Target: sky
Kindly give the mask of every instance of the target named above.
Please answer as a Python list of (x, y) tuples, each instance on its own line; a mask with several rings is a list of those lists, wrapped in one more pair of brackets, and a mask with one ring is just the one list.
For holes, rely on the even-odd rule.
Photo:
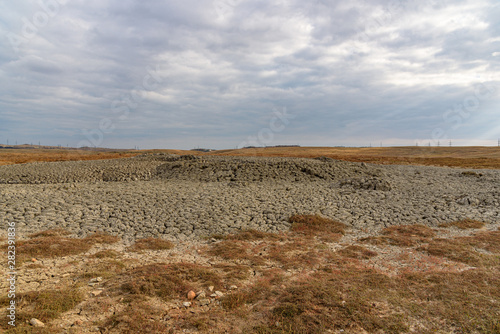
[(124, 148), (208, 148), (219, 149), (249, 146), (296, 145), (306, 146), (497, 145), (500, 133), (500, 2), (496, 0), (408, 0), (380, 1), (281, 0), (277, 1), (215, 0), (150, 1), (126, 0), (26, 0), (0, 2), (0, 144), (30, 144)]

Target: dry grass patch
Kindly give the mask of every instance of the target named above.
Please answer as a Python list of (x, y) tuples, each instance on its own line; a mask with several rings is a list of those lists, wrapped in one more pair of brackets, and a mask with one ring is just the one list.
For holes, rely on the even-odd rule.
[(255, 253), (255, 247), (248, 243), (243, 241), (237, 240), (224, 240), (219, 242), (211, 244), (208, 250), (207, 249), (207, 254), (219, 257), (225, 260), (240, 261), (247, 261), (251, 264), (256, 265), (262, 265), (266, 262), (264, 258)]
[(374, 236), (360, 239), (360, 241), (378, 245), (387, 244), (404, 247), (410, 247), (422, 243), (430, 241), (435, 236), (435, 232), (430, 228), (423, 225), (417, 224), (415, 225), (404, 225), (392, 226), (385, 228), (381, 231), (382, 236)]
[(473, 266), (489, 266), (497, 264), (500, 264), (500, 257), (490, 255), (482, 254), (478, 252), (466, 242), (460, 240), (446, 239), (435, 239), (427, 245), (419, 247), (418, 250), (424, 251), (431, 255), (448, 258), (453, 261), (461, 262)]
[(125, 276), (116, 278), (119, 285), (118, 292), (138, 296), (143, 295), (153, 297), (158, 297), (166, 301), (175, 298), (183, 298), (189, 290), (197, 291), (203, 287), (214, 286), (219, 289), (223, 287), (223, 277), (212, 268), (194, 264), (184, 263), (177, 263), (175, 264), (153, 264), (139, 267), (129, 271)]
[(459, 333), (500, 333), (500, 306), (498, 302), (500, 298), (500, 274), (495, 270), (476, 269), (478, 270), (469, 270), (459, 273), (438, 272), (432, 273), (414, 273), (401, 276), (400, 301), (394, 301), (404, 307), (410, 315), (418, 319), (425, 325), (425, 332), (434, 332), (441, 331)]
[(334, 242), (339, 240), (345, 233), (347, 226), (344, 224), (331, 219), (322, 217), (318, 215), (295, 215), (289, 218), (289, 222), (292, 224), (291, 229), (292, 232), (311, 237), (316, 235), (321, 240), (328, 242)]
[(331, 251), (322, 248), (315, 242), (309, 238), (304, 236), (284, 235), (276, 237), (271, 237), (271, 240), (265, 239), (252, 242), (241, 241), (238, 235), (233, 235), (229, 239), (214, 243), (209, 246), (206, 252), (212, 256), (216, 256), (229, 261), (243, 261), (254, 266), (261, 266), (275, 263), (281, 267), (286, 269), (295, 268), (311, 268), (332, 257)]
[(391, 290), (396, 284), (393, 280), (384, 275), (372, 270), (356, 270), (352, 268), (345, 270), (336, 268), (331, 273), (325, 272), (299, 280), (281, 292), (276, 304), (273, 305), (267, 317), (267, 323), (252, 329), (257, 333), (324, 333), (330, 330), (356, 330), (363, 329), (369, 332), (399, 333), (408, 330), (406, 317), (395, 309), (388, 312), (384, 308), (376, 307), (377, 303), (381, 304), (392, 294)]
[(284, 240), (285, 238), (283, 235), (279, 234), (271, 233), (260, 231), (253, 229), (248, 229), (250, 230), (245, 230), (240, 232), (236, 234), (230, 234), (224, 237), (224, 239), (231, 240), (251, 241), (264, 240)]
[(51, 229), (44, 231), (39, 232), (37, 233), (31, 234), (27, 237), (31, 238), (50, 237), (60, 237), (65, 236), (71, 234), (70, 232), (61, 228), (57, 228), (53, 229)]
[(88, 251), (95, 243), (106, 243), (108, 244), (117, 242), (120, 238), (102, 233), (97, 233), (82, 239), (65, 237), (71, 233), (61, 228), (57, 228), (35, 233), (28, 236), (32, 239), (18, 241), (16, 247), (18, 262), (22, 263), (32, 258), (50, 258), (67, 256), (80, 254)]
[(126, 249), (129, 251), (135, 252), (139, 252), (145, 250), (167, 250), (171, 249), (175, 246), (171, 241), (155, 238), (146, 238), (144, 239), (140, 239), (136, 240), (134, 244)]
[(474, 236), (461, 238), (463, 241), (468, 243), (472, 246), (486, 250), (493, 253), (500, 254), (500, 230), (495, 231), (488, 231), (476, 233)]
[(361, 246), (355, 245), (350, 245), (336, 252), (340, 255), (344, 257), (356, 259), (368, 259), (377, 255), (377, 253), (366, 248)]
[(478, 229), (484, 227), (485, 224), (482, 222), (467, 218), (462, 220), (451, 222), (440, 224), (439, 227), (456, 227), (460, 229)]
[[(25, 322), (32, 318), (36, 318), (45, 323), (57, 318), (62, 314), (72, 309), (84, 299), (82, 295), (75, 287), (69, 287), (59, 290), (52, 290), (36, 291), (20, 294), (16, 294), (16, 321), (17, 327), (29, 327), (31, 326)], [(0, 302), (1, 306), (6, 306), (9, 301), (7, 298), (3, 298)], [(10, 328), (6, 321), (2, 321), (0, 327), (4, 329)]]
[(500, 308), (498, 301), (500, 297), (500, 277), (496, 271), (471, 270), (459, 273), (438, 272), (405, 274), (391, 278), (385, 274), (371, 269), (348, 266), (340, 267), (333, 266), (315, 274), (287, 284), (287, 288), (283, 290), (274, 290), (276, 294), (264, 296), (268, 302), (268, 309), (251, 309), (265, 316), (265, 322), (246, 331), (256, 333), (322, 333), (333, 331), (380, 333), (400, 333), (410, 331), (420, 333), (441, 332), (476, 333), (498, 333), (500, 326), (498, 315)]
[(88, 251), (92, 246), (92, 244), (82, 239), (75, 239), (56, 236), (47, 236), (43, 237), (40, 237), (28, 240), (18, 241), (16, 247), (17, 261), (21, 263), (33, 258), (52, 258), (79, 254)]
[[(500, 265), (500, 231), (490, 231), (486, 232), (481, 232), (469, 237), (460, 237), (452, 239), (441, 239), (441, 238), (433, 240), (427, 245), (420, 247), (419, 250), (423, 250), (432, 255), (445, 257), (454, 261), (465, 263), (471, 266), (496, 266)], [(483, 249), (493, 254), (484, 254), (477, 251), (476, 248)]]
[(263, 276), (255, 280), (251, 285), (225, 296), (221, 300), (221, 304), (224, 309), (228, 311), (233, 311), (238, 309), (244, 305), (251, 305), (251, 307), (254, 311), (258, 311), (270, 303), (270, 301), (279, 296), (279, 285), (284, 282), (285, 279), (283, 270), (278, 269), (270, 269), (263, 272)]
[(77, 276), (78, 278), (83, 279), (89, 279), (99, 277), (106, 278), (110, 278), (115, 276), (123, 272), (127, 268), (126, 264), (120, 261), (114, 260), (113, 259), (107, 260), (101, 260), (97, 262), (91, 262), (85, 267), (85, 271)]
[(91, 258), (95, 258), (99, 259), (108, 258), (115, 258), (119, 256), (120, 254), (119, 252), (109, 249), (105, 250), (99, 251), (92, 255), (88, 257)]

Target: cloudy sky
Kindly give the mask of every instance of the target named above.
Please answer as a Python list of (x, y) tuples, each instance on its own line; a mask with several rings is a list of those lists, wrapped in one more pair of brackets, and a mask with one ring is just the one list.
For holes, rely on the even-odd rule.
[(159, 1), (119, 0), (25, 0), (0, 2), (0, 143), (36, 144), (125, 148), (221, 148), (289, 144), (308, 146), (429, 145), (449, 145), (496, 145), (500, 134), (500, 8), (498, 0), (370, 0), (360, 1), (314, 0), (310, 1), (184, 0)]

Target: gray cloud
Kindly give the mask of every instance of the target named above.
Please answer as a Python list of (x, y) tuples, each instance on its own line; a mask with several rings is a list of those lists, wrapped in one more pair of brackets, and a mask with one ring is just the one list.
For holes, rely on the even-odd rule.
[[(295, 117), (266, 144), (299, 143), (306, 145), (367, 145), (373, 140), (392, 145), (451, 139), (464, 144), (478, 140), (489, 140), (494, 144), (499, 135), (495, 111), (498, 105), (500, 58), (493, 55), (500, 50), (499, 6), (493, 0), (370, 2), (359, 1), (345, 2), (323, 0), (303, 3), (296, 0), (273, 2), (236, 0), (147, 2), (132, 0), (74, 1), (44, 0), (42, 5), (36, 1), (0, 4), (0, 30), (5, 38), (0, 47), (0, 76), (3, 84), (0, 88), (0, 144), (17, 137), (19, 141), (77, 145), (87, 143), (111, 147), (167, 147), (190, 148), (201, 145), (218, 148), (233, 147), (269, 127), (276, 111), (285, 108)], [(464, 104), (470, 111), (460, 112), (456, 105)], [(26, 34), (31, 23), (36, 33)]]

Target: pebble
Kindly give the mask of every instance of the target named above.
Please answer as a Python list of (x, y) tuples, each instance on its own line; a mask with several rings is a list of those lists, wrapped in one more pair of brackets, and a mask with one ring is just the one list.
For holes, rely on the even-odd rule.
[(196, 296), (196, 293), (193, 291), (189, 291), (187, 295), (187, 297), (189, 300), (193, 300)]
[(35, 327), (43, 327), (46, 325), (43, 322), (35, 318), (33, 318), (30, 320), (30, 324)]

